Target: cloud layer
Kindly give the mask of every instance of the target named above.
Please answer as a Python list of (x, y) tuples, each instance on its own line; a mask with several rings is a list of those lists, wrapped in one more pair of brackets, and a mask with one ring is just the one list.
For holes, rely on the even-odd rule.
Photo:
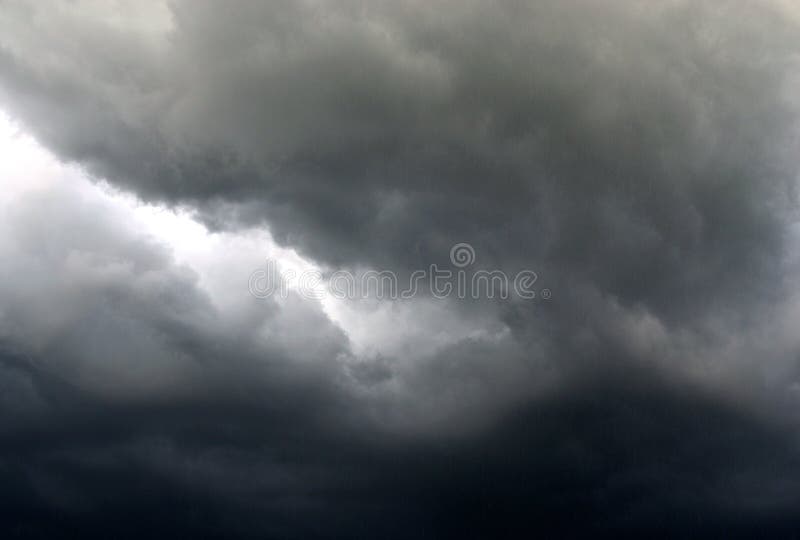
[[(519, 537), (522, 531), (567, 535), (660, 532), (663, 536), (796, 531), (798, 355), (796, 179), (800, 15), (789, 2), (636, 1), (424, 2), (152, 2), (129, 13), (112, 1), (32, 3), (10, 0), (0, 4), (0, 105), (72, 172), (54, 161), (40, 187), (32, 171), (4, 170), (0, 246), (0, 413), (3, 528), (21, 536), (193, 533), (224, 536), (313, 537)], [(550, 302), (437, 300), (426, 295), (398, 302), (313, 301), (300, 297), (260, 300), (247, 295), (247, 275), (268, 256), (296, 257), (325, 269), (390, 269), (402, 275), (448, 261), (449, 248), (460, 241), (475, 246), (481, 269), (534, 269), (554, 295)], [(204, 247), (198, 251), (141, 220), (141, 201), (189, 211)]]

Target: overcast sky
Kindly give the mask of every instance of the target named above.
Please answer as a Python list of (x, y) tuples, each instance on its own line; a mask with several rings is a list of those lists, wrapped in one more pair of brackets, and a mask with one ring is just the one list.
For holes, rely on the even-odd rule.
[[(794, 0), (251, 1), (247, 0), (0, 0), (0, 536), (12, 538), (293, 538), (795, 537), (800, 528), (800, 237), (797, 208), (800, 161), (800, 9)], [(391, 271), (401, 285), (433, 265), (444, 271), (535, 275), (532, 299), (491, 283), (481, 295), (443, 295), (424, 285), (406, 298), (331, 294), (332, 276)], [(285, 294), (258, 294), (253, 281), (273, 263), (287, 276), (316, 276), (314, 283), (287, 279)], [(468, 249), (463, 265), (454, 246)]]

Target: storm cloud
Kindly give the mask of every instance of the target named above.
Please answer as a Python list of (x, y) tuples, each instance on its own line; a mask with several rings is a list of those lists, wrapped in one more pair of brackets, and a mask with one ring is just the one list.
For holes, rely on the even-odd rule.
[[(7, 191), (0, 199), (0, 471), (1, 529), (17, 537), (183, 535), (287, 538), (649, 535), (666, 536), (797, 534), (800, 368), (797, 211), (800, 12), (790, 1), (587, 0), (486, 2), (155, 1), (132, 4), (101, 0), (32, 2), (0, 1), (0, 107), (54, 157), (41, 187), (26, 170), (3, 171)], [(553, 298), (440, 299), (424, 291), (409, 300), (317, 300), (292, 291), (286, 298), (254, 298), (247, 278), (267, 257), (291, 257), (323, 271), (391, 270), (403, 278), (432, 264), (448, 265), (451, 246), (463, 241), (476, 249), (475, 269), (534, 270)], [(142, 220), (145, 205), (188, 215), (202, 249)]]

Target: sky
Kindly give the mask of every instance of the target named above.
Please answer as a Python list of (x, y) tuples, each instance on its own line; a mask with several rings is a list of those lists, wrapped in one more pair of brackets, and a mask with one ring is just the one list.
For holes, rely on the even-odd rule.
[[(0, 536), (11, 538), (257, 538), (794, 537), (800, 527), (800, 236), (797, 189), (800, 170), (800, 10), (792, 0), (679, 0), (361, 1), (149, 0), (0, 0)], [(357, 286), (340, 295), (342, 279)]]

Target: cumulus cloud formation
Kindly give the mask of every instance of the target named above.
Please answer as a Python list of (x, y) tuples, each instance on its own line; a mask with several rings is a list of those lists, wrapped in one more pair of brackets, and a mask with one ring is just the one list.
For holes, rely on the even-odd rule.
[[(496, 4), (481, 2), (154, 1), (131, 4), (107, 0), (31, 2), (0, 1), (0, 106), (17, 124), (3, 120), (0, 211), (0, 427), (1, 529), (20, 537), (182, 535), (291, 538), (525, 536), (757, 534), (790, 535), (796, 528), (800, 369), (797, 205), (800, 11), (789, 1), (534, 0)], [(426, 291), (400, 300), (307, 298), (294, 289), (284, 298), (255, 298), (248, 290), (248, 275), (271, 257), (287, 268), (314, 268), (325, 277), (338, 270), (390, 270), (405, 279), (432, 264), (448, 265), (451, 246), (466, 242), (475, 249), (474, 269), (533, 270), (553, 298), (440, 299)]]

